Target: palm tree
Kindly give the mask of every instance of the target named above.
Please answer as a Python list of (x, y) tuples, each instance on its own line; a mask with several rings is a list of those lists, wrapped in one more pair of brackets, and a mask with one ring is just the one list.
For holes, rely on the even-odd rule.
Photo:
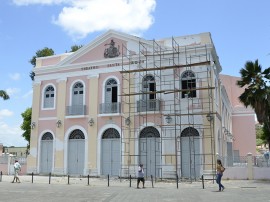
[[(241, 80), (237, 80), (237, 85), (242, 88), (245, 88), (244, 92), (240, 95), (239, 99), (246, 107), (251, 106), (254, 110), (256, 114), (258, 122), (265, 125), (266, 129), (267, 127), (270, 132), (270, 122), (269, 124), (270, 116), (270, 86), (267, 85), (270, 79), (270, 67), (263, 71), (261, 65), (260, 66), (257, 59), (255, 62), (249, 61), (246, 62), (245, 67), (240, 70)], [(269, 143), (270, 145), (270, 140)]]
[(5, 100), (9, 99), (9, 95), (3, 90), (0, 90), (0, 97), (4, 99)]

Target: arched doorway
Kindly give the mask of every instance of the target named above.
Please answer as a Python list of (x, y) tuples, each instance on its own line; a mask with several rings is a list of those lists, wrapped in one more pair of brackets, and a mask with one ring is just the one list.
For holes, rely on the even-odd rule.
[(47, 174), (51, 172), (52, 172), (53, 154), (53, 135), (49, 132), (47, 132), (42, 136), (41, 140), (41, 144), (40, 161), (40, 173), (43, 174)]
[(75, 129), (77, 130), (72, 131), (69, 137), (68, 144), (68, 174), (79, 175), (83, 175), (85, 160), (85, 137), (82, 131), (78, 129)]
[(160, 171), (161, 166), (160, 166), (161, 146), (160, 136), (159, 131), (155, 128), (151, 126), (152, 127), (147, 127), (142, 130), (140, 134), (139, 145), (139, 163), (142, 163), (144, 166), (145, 176), (148, 177), (152, 175), (154, 177), (159, 177), (161, 172)]
[(181, 176), (182, 178), (195, 179), (200, 177), (200, 165), (201, 167), (200, 158), (200, 139), (199, 132), (195, 129), (191, 127), (188, 127), (182, 131), (181, 136)]
[(113, 128), (109, 128), (104, 133), (103, 132), (101, 146), (102, 144), (102, 153), (101, 151), (102, 156), (101, 161), (102, 161), (101, 165), (102, 171), (101, 170), (102, 175), (108, 175), (108, 174), (112, 176), (119, 176), (120, 166), (120, 136), (119, 132), (115, 129)]

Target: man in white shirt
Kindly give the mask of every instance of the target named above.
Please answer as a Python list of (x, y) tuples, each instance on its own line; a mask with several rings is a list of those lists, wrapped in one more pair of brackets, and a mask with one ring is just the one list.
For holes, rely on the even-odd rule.
[(17, 161), (19, 160), (15, 160), (14, 167), (14, 178), (12, 182), (13, 184), (16, 179), (16, 182), (20, 183), (20, 180), (18, 176), (19, 176), (19, 171), (21, 171), (21, 166), (19, 162)]

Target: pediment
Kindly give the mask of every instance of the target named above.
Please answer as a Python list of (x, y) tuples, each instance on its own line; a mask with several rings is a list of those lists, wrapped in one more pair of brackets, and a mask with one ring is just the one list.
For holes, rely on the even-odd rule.
[(122, 55), (133, 54), (138, 54), (139, 50), (139, 41), (144, 41), (142, 42), (150, 45), (149, 42), (138, 37), (110, 30), (93, 41), (87, 45), (84, 46), (73, 54), (66, 58), (60, 62), (59, 66), (64, 66), (84, 64), (91, 63), (99, 61), (104, 61), (108, 60), (108, 64), (112, 60), (118, 60), (116, 59), (122, 60)]

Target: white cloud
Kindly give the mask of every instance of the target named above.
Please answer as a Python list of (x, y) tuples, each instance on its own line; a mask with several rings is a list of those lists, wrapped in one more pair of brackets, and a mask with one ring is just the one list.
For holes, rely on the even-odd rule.
[(18, 88), (10, 88), (6, 89), (7, 94), (10, 96), (14, 95), (20, 92), (20, 89)]
[(41, 4), (46, 5), (57, 4), (64, 3), (68, 2), (66, 3), (73, 1), (71, 0), (13, 0), (13, 3), (20, 6), (25, 6), (33, 4)]
[(8, 110), (9, 109), (4, 109), (0, 110), (0, 119), (2, 119), (4, 117), (8, 117), (13, 115), (13, 112)]
[(9, 77), (13, 80), (19, 80), (21, 76), (19, 73), (15, 73), (13, 74), (9, 74)]
[(75, 1), (72, 7), (64, 7), (62, 11), (59, 15), (55, 22), (55, 23), (63, 28), (70, 35), (74, 37), (83, 38), (88, 34), (96, 31), (100, 31), (110, 29), (114, 29), (126, 32), (133, 33), (140, 32), (147, 29), (151, 26), (153, 22), (153, 18), (151, 14), (155, 7), (155, 0), (132, 0), (128, 1), (124, 0), (103, 0), (81, 1)]
[(58, 16), (53, 18), (53, 23), (63, 28), (68, 34), (74, 38), (82, 38), (86, 37), (89, 33), (111, 29), (113, 29), (133, 34), (142, 32), (142, 31), (146, 30), (153, 24), (154, 20), (153, 16), (151, 15), (155, 8), (156, 4), (156, 0), (55, 0), (14, 0), (12, 1), (18, 5), (41, 4), (65, 4), (61, 12)]
[(0, 143), (3, 143), (4, 146), (26, 146), (27, 144), (27, 143), (21, 135), (23, 134), (23, 132), (20, 128), (19, 126), (9, 126), (5, 123), (4, 122), (0, 122)]

